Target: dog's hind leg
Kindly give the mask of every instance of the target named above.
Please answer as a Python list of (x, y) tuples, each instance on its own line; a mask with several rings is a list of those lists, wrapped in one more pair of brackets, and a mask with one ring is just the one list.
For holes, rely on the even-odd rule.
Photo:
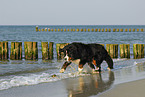
[(86, 61), (82, 61), (82, 59), (79, 63), (78, 71), (81, 72), (82, 72), (83, 68), (83, 67), (86, 63)]
[(111, 57), (109, 56), (111, 55), (107, 55), (105, 59), (105, 61), (106, 61), (108, 65), (108, 69), (111, 70), (109, 69), (113, 69), (113, 61)]
[(88, 62), (88, 65), (93, 69), (95, 69), (95, 66), (91, 63), (93, 62)]
[(60, 73), (62, 73), (66, 70), (67, 66), (68, 66), (72, 63), (70, 62), (65, 62), (62, 67), (60, 71)]
[(92, 63), (96, 66), (95, 69), (96, 72), (101, 72), (101, 64), (103, 61), (104, 60), (99, 60), (93, 59)]
[[(95, 65), (93, 64), (91, 63), (93, 62), (89, 62), (88, 64), (92, 69), (92, 73), (99, 73), (98, 70), (97, 70)], [(98, 67), (98, 69), (99, 69), (99, 68)]]

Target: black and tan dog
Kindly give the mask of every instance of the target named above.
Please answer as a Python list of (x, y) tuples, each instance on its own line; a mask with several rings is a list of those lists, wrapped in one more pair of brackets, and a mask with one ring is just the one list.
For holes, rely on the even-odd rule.
[(59, 52), (64, 52), (65, 57), (64, 57), (66, 61), (63, 65), (60, 71), (62, 73), (66, 70), (67, 66), (68, 66), (73, 62), (76, 60), (79, 60), (78, 68), (79, 72), (81, 72), (83, 68), (83, 67), (87, 62), (88, 64), (94, 71), (99, 72), (101, 71), (101, 66), (100, 66), (104, 59), (106, 61), (108, 65), (108, 69), (111, 70), (109, 69), (113, 69), (113, 62), (110, 56), (107, 52), (105, 48), (103, 48), (105, 47), (99, 44), (87, 44), (79, 43), (73, 42), (75, 43), (72, 43), (66, 46), (62, 49), (61, 48)]

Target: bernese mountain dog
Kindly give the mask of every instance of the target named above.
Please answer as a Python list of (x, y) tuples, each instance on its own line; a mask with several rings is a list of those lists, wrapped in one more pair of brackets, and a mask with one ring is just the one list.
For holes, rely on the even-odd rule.
[(68, 66), (73, 62), (76, 60), (79, 60), (78, 69), (79, 72), (82, 72), (83, 68), (83, 67), (87, 62), (88, 64), (93, 70), (94, 71), (99, 73), (100, 71), (101, 73), (101, 64), (103, 61), (104, 60), (106, 61), (108, 65), (108, 70), (113, 69), (113, 61), (112, 59), (104, 47), (105, 46), (103, 46), (99, 44), (86, 44), (74, 42), (74, 43), (69, 44), (64, 47), (64, 48), (59, 50), (59, 53), (63, 52), (64, 54), (65, 63), (63, 65), (60, 71), (62, 73), (66, 70), (67, 66)]

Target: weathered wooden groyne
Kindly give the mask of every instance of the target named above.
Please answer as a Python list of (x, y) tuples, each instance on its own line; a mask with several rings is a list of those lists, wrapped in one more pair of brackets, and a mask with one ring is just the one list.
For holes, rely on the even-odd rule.
[[(6, 60), (21, 60), (23, 59), (22, 54), (22, 42), (11, 42), (10, 52), (9, 50), (8, 43), (7, 41), (2, 41), (4, 42), (0, 42), (0, 59), (1, 61)], [(106, 44), (106, 47), (104, 44), (100, 44), (104, 46), (105, 46), (107, 51), (112, 58), (130, 58), (130, 44)], [(24, 42), (24, 59), (27, 60), (38, 60), (38, 43), (36, 42)], [(41, 46), (42, 60), (52, 60), (54, 57), (54, 43), (52, 42), (41, 42)], [(133, 58), (135, 59), (144, 58), (144, 44), (133, 44)], [(59, 53), (59, 49), (61, 49), (70, 43), (57, 43), (56, 46), (56, 50), (57, 58), (58, 60), (63, 58), (64, 56), (64, 54), (63, 53)]]
[(46, 31), (51, 32), (144, 32), (145, 31), (144, 28), (128, 28), (130, 29), (124, 28), (125, 29), (121, 28), (86, 28), (88, 29), (84, 28), (41, 28), (41, 29), (37, 27), (39, 26), (36, 26), (36, 30), (35, 28), (36, 32), (38, 32), (42, 31), (43, 33), (43, 31), (48, 32)]

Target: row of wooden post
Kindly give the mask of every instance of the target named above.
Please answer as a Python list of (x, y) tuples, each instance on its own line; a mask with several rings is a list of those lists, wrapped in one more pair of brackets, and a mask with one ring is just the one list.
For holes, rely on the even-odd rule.
[[(133, 49), (134, 59), (144, 58), (144, 44), (133, 44)], [(120, 51), (120, 58), (130, 58), (130, 44), (121, 44), (119, 45)], [(118, 58), (118, 44), (106, 44), (106, 49), (109, 54), (112, 58)], [(69, 44), (68, 43), (64, 43), (62, 44), (56, 44), (57, 58), (58, 59), (62, 59), (64, 57), (63, 53), (59, 53), (59, 49), (61, 49), (65, 46)], [(103, 45), (104, 47), (104, 44), (100, 44)]]
[[(120, 49), (120, 58), (130, 58), (130, 44), (119, 44), (121, 45), (115, 44), (106, 44), (106, 49), (109, 54), (112, 58), (118, 58), (118, 45)], [(37, 60), (38, 58), (38, 46), (37, 42), (24, 42), (25, 59), (28, 60)], [(21, 60), (22, 58), (22, 42), (11, 42), (11, 46), (10, 57), (11, 60)], [(48, 42), (41, 42), (42, 52), (42, 60), (46, 60), (53, 59), (53, 45), (54, 43), (50, 41), (48, 46)], [(133, 44), (133, 49), (134, 59), (144, 58), (144, 44)], [(8, 42), (0, 42), (0, 60), (7, 60), (9, 57), (9, 55)], [(70, 43), (60, 43), (56, 44), (57, 59), (62, 59), (64, 57), (63, 53), (59, 53), (59, 49), (61, 49), (65, 46), (69, 44)], [(103, 44), (102, 44), (103, 46), (105, 45)]]
[[(102, 28), (94, 29), (95, 28), (89, 29), (74, 29), (76, 28), (72, 29), (65, 29), (59, 28), (61, 29), (57, 28), (59, 29), (53, 29), (47, 28), (43, 29), (42, 27), (42, 29), (38, 29), (38, 27), (36, 27), (36, 32), (41, 31), (47, 31), (51, 32), (49, 31), (53, 32), (136, 32), (134, 31), (140, 32), (138, 31), (144, 32), (144, 29), (143, 28), (139, 29), (140, 28), (134, 29), (109, 29), (105, 28), (104, 30), (104, 28), (100, 29)], [(112, 30), (113, 31), (111, 31), (111, 30)]]
[[(38, 46), (37, 42), (24, 42), (25, 55), (25, 59), (28, 60), (38, 60)], [(22, 60), (22, 42), (11, 42), (11, 46), (10, 59), (13, 60)], [(42, 59), (44, 60), (53, 59), (53, 42), (50, 42), (49, 44), (49, 48), (48, 46), (48, 42), (41, 42), (42, 52)], [(8, 60), (9, 56), (8, 51), (8, 42), (0, 42), (0, 60)]]

